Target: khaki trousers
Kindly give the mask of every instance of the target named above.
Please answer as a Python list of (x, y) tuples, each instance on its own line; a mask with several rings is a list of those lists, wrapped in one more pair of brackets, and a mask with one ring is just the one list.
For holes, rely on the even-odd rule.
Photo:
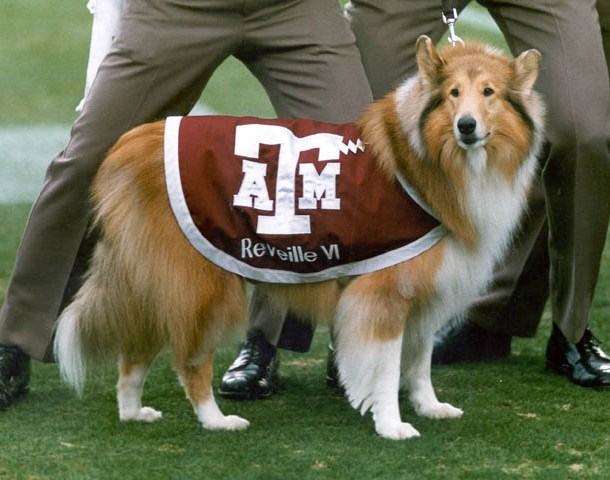
[[(610, 109), (608, 76), (595, 0), (562, 0), (543, 2), (524, 0), (480, 0), (480, 4), (488, 8), (514, 54), (529, 48), (537, 48), (542, 54), (542, 67), (537, 86), (547, 105), (548, 148), (541, 162), (540, 182), (532, 194), (529, 211), (520, 234), (505, 262), (497, 268), (493, 286), (490, 292), (475, 302), (468, 318), (493, 331), (526, 336), (534, 334), (550, 292), (553, 320), (571, 342), (580, 340), (589, 319), (589, 312), (598, 276), (610, 213), (610, 158), (608, 149)], [(375, 97), (380, 97), (415, 69), (414, 45), (418, 35), (427, 34), (437, 42), (446, 30), (440, 16), (440, 0), (352, 0), (347, 10)], [(602, 23), (609, 27), (608, 0), (598, 2), (606, 16)], [(466, 0), (456, 2), (459, 11), (468, 4)], [(456, 28), (460, 36), (459, 19)]]
[[(86, 241), (90, 214), (88, 195), (90, 183), (104, 155), (122, 133), (140, 124), (173, 115), (185, 115), (191, 110), (214, 71), (228, 56), (233, 55), (243, 62), (265, 88), (279, 116), (313, 118), (321, 121), (346, 122), (355, 120), (372, 97), (351, 31), (337, 0), (128, 0), (112, 50), (103, 61), (81, 114), (73, 125), (68, 144), (50, 164), (41, 192), (33, 206), (17, 256), (0, 319), (0, 344), (17, 346), (36, 359), (51, 361), (50, 345), (55, 322), (62, 308), (78, 287), (91, 250), (91, 241)], [(267, 322), (279, 332), (283, 321), (271, 312)]]

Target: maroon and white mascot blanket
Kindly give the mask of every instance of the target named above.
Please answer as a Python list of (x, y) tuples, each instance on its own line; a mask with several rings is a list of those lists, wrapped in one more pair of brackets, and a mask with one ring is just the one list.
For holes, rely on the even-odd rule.
[(178, 223), (191, 244), (203, 255), (222, 268), (253, 280), (277, 283), (303, 283), (361, 274), (381, 269), (409, 259), (430, 248), (446, 234), (444, 228), (403, 179), (391, 180), (384, 176), (367, 154), (356, 126), (352, 124), (339, 125), (303, 120), (271, 120), (248, 117), (200, 116), (167, 118), (165, 136), (165, 173), (170, 202)]

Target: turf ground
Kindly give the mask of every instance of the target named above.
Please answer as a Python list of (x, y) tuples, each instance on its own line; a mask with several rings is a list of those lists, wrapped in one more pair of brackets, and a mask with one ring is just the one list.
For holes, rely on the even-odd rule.
[[(370, 416), (360, 417), (341, 395), (326, 388), (323, 381), (328, 328), (318, 329), (312, 351), (304, 355), (282, 353), (281, 393), (263, 402), (218, 402), (225, 413), (236, 413), (251, 420), (251, 429), (238, 433), (205, 432), (198, 425), (171, 368), (171, 359), (166, 354), (154, 366), (145, 395), (145, 402), (164, 411), (164, 420), (154, 425), (119, 424), (114, 395), (115, 371), (103, 371), (92, 377), (82, 401), (61, 384), (55, 365), (33, 364), (31, 393), (14, 408), (0, 415), (0, 479), (164, 479), (221, 478), (301, 479), (305, 478), (370, 479), (523, 479), (610, 478), (610, 392), (578, 388), (544, 370), (544, 349), (551, 323), (546, 313), (536, 338), (515, 340), (510, 358), (487, 364), (464, 364), (433, 368), (433, 380), (440, 398), (466, 410), (461, 420), (433, 421), (416, 417), (406, 400), (401, 402), (403, 417), (423, 433), (420, 439), (395, 443), (375, 437)], [(28, 209), (39, 187), (47, 163), (64, 142), (83, 88), (90, 20), (84, 2), (22, 0), (0, 2), (0, 240), (0, 302), (4, 292)], [(273, 116), (268, 100), (251, 75), (235, 61), (228, 61), (217, 71), (200, 104), (225, 114)], [(591, 320), (594, 331), (610, 345), (610, 252), (607, 248)], [(501, 38), (476, 8), (460, 20), (457, 33), (465, 37), (475, 36), (500, 45)], [(216, 382), (233, 357), (236, 344), (231, 341), (216, 357)]]

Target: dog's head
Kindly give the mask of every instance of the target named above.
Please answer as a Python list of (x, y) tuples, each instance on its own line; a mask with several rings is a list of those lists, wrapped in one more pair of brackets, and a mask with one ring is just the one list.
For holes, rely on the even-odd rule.
[[(541, 56), (537, 50), (527, 50), (513, 60), (491, 47), (477, 43), (444, 47), (437, 51), (429, 37), (422, 36), (417, 40), (416, 51), (420, 82), (428, 95), (428, 103), (420, 120), (420, 127), (425, 138), (438, 140), (451, 134), (457, 146), (466, 151), (479, 149), (503, 137), (511, 137), (516, 141), (520, 141), (520, 137), (538, 127), (542, 116), (542, 106), (533, 89), (540, 68)], [(531, 137), (521, 140), (529, 144)]]

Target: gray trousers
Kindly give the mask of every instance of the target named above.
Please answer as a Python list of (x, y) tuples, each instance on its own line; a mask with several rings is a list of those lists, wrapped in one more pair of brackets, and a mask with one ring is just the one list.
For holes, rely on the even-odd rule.
[[(111, 51), (102, 63), (82, 112), (72, 127), (68, 144), (51, 162), (41, 191), (32, 209), (18, 253), (0, 316), (0, 344), (17, 346), (36, 359), (52, 361), (49, 347), (57, 317), (80, 283), (92, 246), (86, 239), (90, 219), (89, 186), (104, 155), (121, 134), (138, 125), (173, 115), (185, 115), (192, 109), (210, 77), (223, 60), (232, 55), (241, 60), (265, 88), (279, 116), (312, 118), (320, 121), (346, 122), (355, 120), (371, 100), (371, 94), (352, 33), (337, 0), (128, 0)], [(260, 315), (279, 332), (283, 323), (278, 312), (269, 312), (268, 316)]]
[[(588, 322), (610, 215), (610, 158), (608, 149), (610, 109), (608, 74), (595, 0), (539, 2), (527, 0), (479, 0), (487, 8), (503, 33), (513, 53), (536, 47), (542, 54), (542, 67), (537, 86), (547, 105), (548, 148), (541, 162), (540, 180), (531, 196), (528, 215), (508, 257), (497, 269), (492, 289), (475, 303), (469, 315), (470, 319), (490, 330), (513, 335), (532, 336), (535, 332), (546, 302), (550, 295), (553, 321), (571, 342), (580, 340)], [(380, 97), (415, 69), (414, 45), (418, 35), (427, 34), (437, 42), (446, 31), (440, 17), (440, 1), (422, 0), (351, 0), (348, 13), (375, 97)], [(610, 28), (610, 0), (602, 0), (598, 5), (603, 25)], [(468, 0), (455, 1), (460, 11), (468, 4)]]

